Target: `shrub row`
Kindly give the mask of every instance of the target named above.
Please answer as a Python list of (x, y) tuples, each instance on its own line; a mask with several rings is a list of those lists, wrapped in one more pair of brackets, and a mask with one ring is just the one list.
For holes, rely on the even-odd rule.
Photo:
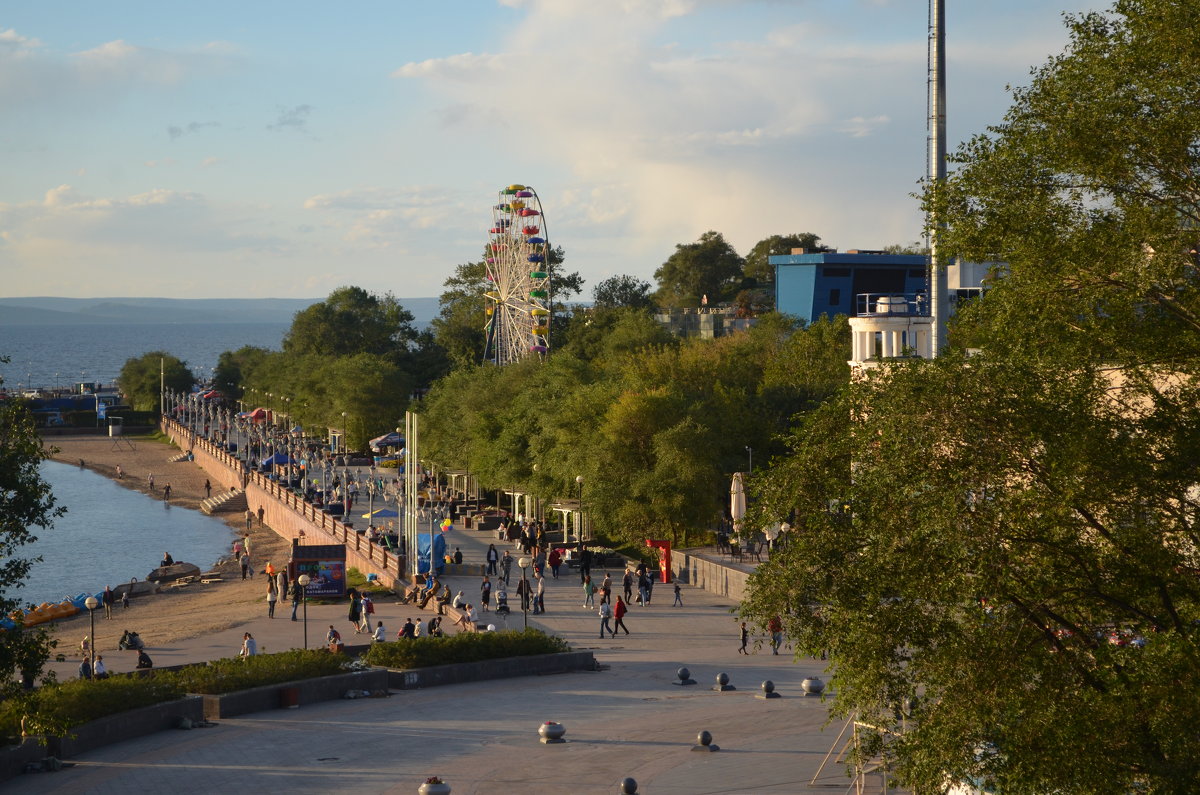
[(21, 717), (28, 715), (25, 730), (28, 734), (62, 735), (72, 726), (125, 711), (181, 698), (188, 693), (216, 695), (284, 682), (343, 673), (348, 663), (345, 657), (318, 648), (260, 655), (246, 659), (227, 658), (171, 671), (150, 671), (142, 674), (112, 676), (103, 680), (70, 680), (48, 684), (32, 692), (19, 695), (0, 704), (0, 736), (12, 740), (21, 736)]
[(11, 698), (0, 704), (0, 735), (14, 743), (22, 734), (22, 717), (26, 716), (25, 733), (32, 735), (41, 734), (61, 736), (71, 727), (113, 714), (181, 698), (186, 694), (178, 683), (170, 677), (150, 677), (118, 676), (100, 680), (70, 680), (45, 686), (34, 691)]
[(467, 633), (442, 637), (428, 637), (373, 644), (363, 659), (372, 665), (394, 668), (416, 668), (503, 658), (566, 652), (571, 650), (569, 644), (563, 639), (530, 629), (522, 632), (512, 630), (503, 632)]

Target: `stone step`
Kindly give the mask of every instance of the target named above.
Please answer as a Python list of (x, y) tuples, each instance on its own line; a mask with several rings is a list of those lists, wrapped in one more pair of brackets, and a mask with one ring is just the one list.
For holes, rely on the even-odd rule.
[(224, 492), (203, 500), (200, 505), (202, 511), (208, 514), (223, 512), (245, 512), (248, 508), (248, 502), (244, 491), (239, 490)]

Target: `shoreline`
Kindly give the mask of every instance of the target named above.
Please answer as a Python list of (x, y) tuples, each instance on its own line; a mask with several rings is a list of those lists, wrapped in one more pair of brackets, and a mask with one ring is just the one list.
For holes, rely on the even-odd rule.
[[(265, 581), (261, 578), (240, 579), (240, 565), (231, 559), (231, 548), (203, 571), (219, 571), (223, 579), (216, 583), (134, 596), (127, 610), (115, 605), (111, 621), (97, 615), (95, 646), (98, 652), (116, 652), (120, 635), (126, 628), (137, 631), (149, 647), (163, 647), (184, 640), (217, 633), (260, 617), (265, 599)], [(161, 502), (164, 484), (171, 483), (170, 506), (198, 510), (205, 495), (204, 482), (209, 479), (203, 469), (191, 461), (167, 462), (182, 450), (164, 439), (142, 436), (122, 437), (120, 445), (108, 436), (86, 435), (63, 435), (43, 438), (43, 445), (54, 462), (82, 466), (124, 487)], [(53, 656), (46, 669), (56, 671), (61, 678), (72, 671), (80, 658), (79, 641), (89, 632), (87, 611), (42, 625), (58, 643), (55, 653), (66, 655), (66, 663), (55, 663)], [(262, 570), (268, 561), (285, 562), (289, 555), (288, 543), (256, 520), (250, 534), (253, 570)], [(211, 513), (231, 529), (230, 542), (246, 535), (244, 512)], [(154, 473), (155, 489), (149, 487), (148, 475)], [(124, 472), (123, 479), (116, 476), (118, 464)], [(224, 487), (214, 484), (214, 494)]]

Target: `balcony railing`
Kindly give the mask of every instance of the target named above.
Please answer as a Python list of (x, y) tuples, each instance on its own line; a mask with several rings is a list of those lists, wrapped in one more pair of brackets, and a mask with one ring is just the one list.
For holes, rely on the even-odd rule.
[(856, 317), (928, 316), (928, 302), (925, 293), (866, 293), (856, 295)]

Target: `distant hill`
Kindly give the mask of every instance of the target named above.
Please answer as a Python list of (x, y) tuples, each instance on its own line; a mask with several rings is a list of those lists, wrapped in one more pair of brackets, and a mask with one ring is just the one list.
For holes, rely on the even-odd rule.
[[(290, 323), (295, 313), (324, 299), (181, 299), (126, 297), (102, 297), (86, 299), (55, 297), (0, 298), (0, 326), (59, 325), (121, 323), (163, 324), (168, 323)], [(399, 299), (401, 304), (413, 314), (418, 327), (426, 327), (438, 311), (438, 299), (431, 297)]]

